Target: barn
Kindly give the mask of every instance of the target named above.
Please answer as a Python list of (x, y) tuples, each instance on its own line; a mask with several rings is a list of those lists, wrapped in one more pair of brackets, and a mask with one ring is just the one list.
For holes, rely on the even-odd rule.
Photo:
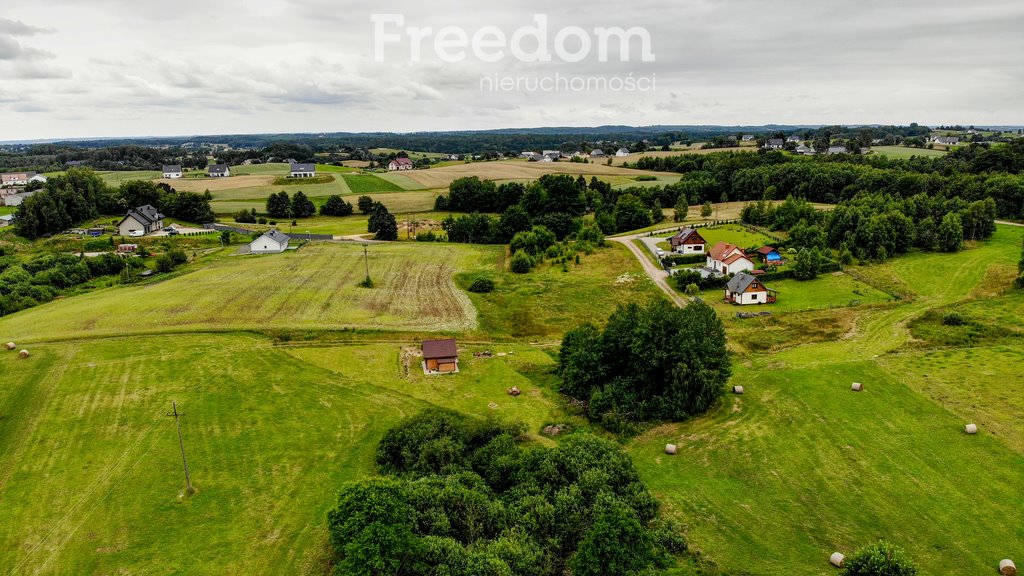
[(422, 349), (424, 361), (424, 371), (428, 374), (433, 374), (454, 373), (458, 372), (458, 368), (457, 345), (455, 339), (444, 339), (442, 340), (430, 340), (422, 342)]

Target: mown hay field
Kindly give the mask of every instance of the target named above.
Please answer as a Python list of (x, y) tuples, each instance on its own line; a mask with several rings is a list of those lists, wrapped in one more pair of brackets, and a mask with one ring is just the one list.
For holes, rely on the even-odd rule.
[(592, 176), (596, 176), (600, 179), (604, 176), (631, 179), (644, 174), (659, 176), (666, 174), (628, 169), (600, 164), (590, 164), (566, 162), (529, 162), (522, 160), (506, 160), (502, 161), (466, 163), (423, 170), (410, 170), (397, 175), (389, 174), (382, 176), (388, 178), (399, 176), (414, 181), (426, 188), (447, 188), (452, 181), (458, 178), (469, 176), (477, 176), (482, 179), (499, 180), (534, 180), (545, 174), (557, 174), (584, 175), (588, 180)]
[(365, 276), (362, 247), (357, 244), (315, 243), (298, 250), (275, 255), (223, 257), (207, 266), (168, 280), (137, 286), (112, 288), (64, 299), (0, 319), (0, 334), (17, 341), (111, 335), (212, 330), (319, 329), (359, 328), (375, 330), (456, 331), (475, 328), (477, 312), (467, 296), (453, 282), (453, 274), (491, 266), (503, 251), (502, 247), (414, 244), (374, 244), (369, 247), (369, 267), (376, 287), (367, 289), (356, 286)]

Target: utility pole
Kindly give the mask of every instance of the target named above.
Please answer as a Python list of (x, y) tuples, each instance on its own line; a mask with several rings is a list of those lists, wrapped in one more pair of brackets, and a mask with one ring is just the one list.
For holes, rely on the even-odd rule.
[(368, 254), (367, 249), (368, 245), (364, 243), (363, 245), (364, 251), (364, 258), (366, 269), (366, 278), (368, 281), (370, 277), (368, 267)]
[(196, 492), (190, 482), (190, 476), (183, 444), (183, 441), (180, 426), (180, 417), (185, 415), (183, 413), (179, 413), (176, 408), (176, 402), (172, 401), (173, 413), (167, 413), (167, 416), (173, 416), (175, 419), (180, 448), (183, 462), (183, 466), (186, 480), (187, 490), (189, 494)]

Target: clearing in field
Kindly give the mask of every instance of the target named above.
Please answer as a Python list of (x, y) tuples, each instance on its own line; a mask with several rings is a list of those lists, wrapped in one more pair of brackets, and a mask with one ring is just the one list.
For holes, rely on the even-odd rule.
[(365, 275), (362, 247), (356, 244), (319, 243), (278, 255), (224, 257), (204, 267), (174, 278), (146, 285), (112, 288), (64, 299), (0, 319), (0, 331), (21, 342), (59, 336), (65, 338), (89, 336), (198, 331), (357, 328), (370, 330), (459, 331), (476, 327), (476, 310), (465, 294), (454, 285), (453, 274), (492, 267), (502, 248), (459, 245), (383, 244), (370, 246), (370, 273), (376, 287), (367, 290), (356, 285)]

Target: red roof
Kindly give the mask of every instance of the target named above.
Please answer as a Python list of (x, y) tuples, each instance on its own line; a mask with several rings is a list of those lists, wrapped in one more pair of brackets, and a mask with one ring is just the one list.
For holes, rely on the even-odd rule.
[(725, 242), (718, 242), (711, 250), (709, 255), (714, 260), (722, 261), (727, 254), (737, 250), (742, 254), (742, 251), (735, 245)]
[(412, 165), (412, 161), (408, 158), (396, 158), (392, 161), (394, 162), (398, 165)]
[(422, 342), (423, 357), (426, 359), (445, 359), (457, 357), (457, 348), (455, 339), (445, 339), (443, 340), (430, 340)]
[(744, 254), (740, 253), (735, 253), (728, 257), (722, 261), (725, 264), (730, 264), (740, 259), (749, 260)]
[(767, 246), (763, 246), (757, 250), (757, 253), (764, 255), (767, 255), (773, 252), (776, 252), (776, 249), (774, 247), (766, 245)]

